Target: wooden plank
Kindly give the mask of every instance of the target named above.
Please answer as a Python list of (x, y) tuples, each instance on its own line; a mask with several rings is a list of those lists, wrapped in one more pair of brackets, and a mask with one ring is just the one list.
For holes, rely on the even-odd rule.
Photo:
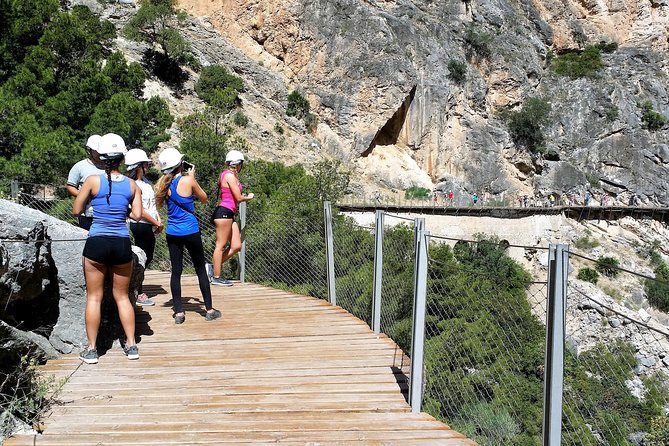
[(41, 368), (44, 373), (68, 378), (42, 425), (44, 434), (17, 436), (7, 440), (6, 445), (82, 445), (99, 444), (122, 445), (194, 444), (213, 445), (349, 445), (421, 445), (471, 446), (476, 444), (428, 415), (411, 413), (406, 401), (409, 360), (388, 336), (374, 334), (365, 323), (325, 301), (250, 284), (236, 284), (231, 288), (212, 288), (214, 303), (225, 314), (221, 320), (206, 323), (196, 277), (184, 277), (183, 288), (186, 323), (176, 327), (173, 322), (168, 282), (169, 275), (148, 271), (145, 280), (145, 290), (155, 293), (156, 306), (136, 309), (141, 359), (129, 362), (118, 347), (105, 352), (96, 365), (82, 364), (76, 355), (67, 355), (49, 362)]

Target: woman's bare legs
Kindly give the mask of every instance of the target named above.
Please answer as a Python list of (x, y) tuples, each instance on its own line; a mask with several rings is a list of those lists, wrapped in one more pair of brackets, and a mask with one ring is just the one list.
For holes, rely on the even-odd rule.
[(105, 274), (107, 270), (107, 266), (93, 261), (84, 257), (83, 262), (86, 286), (87, 297), (85, 311), (85, 323), (88, 342), (88, 347), (92, 349), (96, 348), (96, 340), (99, 328), (101, 317), (101, 303), (103, 298)]
[(225, 262), (231, 258), (241, 250), (241, 235), (239, 226), (237, 222), (232, 222), (232, 235), (230, 239), (230, 246), (228, 250), (224, 252), (222, 257), (221, 264), (225, 263)]
[(214, 277), (220, 277), (223, 260), (225, 246), (231, 241), (233, 233), (233, 219), (215, 219), (214, 221), (216, 229), (216, 243), (213, 255), (213, 261)]
[(130, 302), (128, 295), (129, 284), (133, 267), (133, 262), (129, 262), (121, 265), (115, 265), (110, 267), (112, 274), (112, 293), (117, 306), (120, 320), (126, 336), (126, 347), (135, 345), (135, 314), (133, 305)]

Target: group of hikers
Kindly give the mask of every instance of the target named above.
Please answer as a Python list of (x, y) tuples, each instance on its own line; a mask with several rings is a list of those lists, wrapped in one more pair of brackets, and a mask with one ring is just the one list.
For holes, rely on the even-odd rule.
[[(181, 297), (181, 280), (184, 251), (188, 251), (193, 263), (206, 310), (205, 320), (212, 321), (221, 317), (221, 312), (213, 307), (210, 285), (231, 286), (231, 282), (221, 277), (221, 265), (241, 250), (241, 231), (235, 219), (239, 203), (253, 199), (253, 193), (243, 195), (239, 174), (244, 162), (244, 155), (236, 150), (230, 150), (226, 156), (224, 170), (219, 174), (218, 195), (220, 200), (211, 217), (216, 229), (216, 241), (212, 264), (206, 263), (200, 230), (195, 211), (195, 200), (207, 204), (208, 196), (196, 179), (196, 168), (175, 148), (166, 148), (158, 155), (159, 167), (162, 174), (154, 189), (145, 177), (152, 162), (144, 150), (137, 148), (127, 150), (123, 137), (109, 132), (103, 136), (91, 135), (86, 144), (87, 158), (75, 164), (68, 175), (67, 189), (74, 198), (73, 212), (78, 218), (79, 226), (89, 231), (83, 251), (83, 265), (86, 287), (85, 325), (88, 345), (80, 354), (80, 359), (90, 365), (98, 362), (96, 342), (100, 321), (105, 277), (108, 273), (112, 279), (112, 291), (126, 339), (123, 349), (128, 359), (139, 359), (139, 353), (135, 340), (135, 312), (129, 297), (129, 286), (133, 265), (130, 232), (136, 245), (146, 253), (146, 268), (152, 261), (157, 236), (166, 228), (157, 210), (164, 207), (167, 211), (166, 239), (171, 265), (170, 284), (175, 324), (183, 324), (186, 319)], [(139, 288), (136, 305), (145, 306), (155, 303)], [(123, 162), (126, 166), (126, 175), (121, 174), (120, 166)]]

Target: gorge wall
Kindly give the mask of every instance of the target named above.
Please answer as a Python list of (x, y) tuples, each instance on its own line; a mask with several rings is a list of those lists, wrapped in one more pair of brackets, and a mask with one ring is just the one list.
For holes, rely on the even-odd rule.
[[(244, 109), (260, 127), (286, 120), (291, 131), (287, 148), (278, 147), (265, 131), (247, 130), (252, 154), (306, 164), (323, 156), (340, 158), (355, 174), (353, 193), (381, 188), (400, 190), (415, 185), (464, 193), (483, 192), (499, 198), (520, 193), (543, 195), (566, 192), (607, 192), (625, 203), (630, 194), (638, 194), (645, 204), (669, 204), (667, 125), (655, 132), (643, 128), (639, 103), (650, 99), (654, 110), (669, 118), (668, 82), (669, 4), (666, 0), (462, 1), (370, 1), (352, 0), (303, 2), (294, 0), (179, 0), (179, 6), (196, 18), (185, 31), (202, 63), (224, 63), (244, 79), (248, 91), (242, 97)], [(545, 130), (549, 157), (537, 156), (515, 146), (504, 122), (497, 115), (499, 108), (518, 109), (527, 97), (541, 97), (551, 104), (550, 122)], [(572, 79), (555, 75), (548, 67), (551, 55), (605, 41), (619, 44), (617, 51), (603, 55), (605, 67), (593, 78)], [(306, 96), (320, 123), (312, 136), (299, 123), (285, 116), (286, 95), (296, 88)], [(467, 57), (467, 33), (490, 36), (488, 56)], [(460, 85), (450, 78), (448, 66), (450, 60), (467, 61), (466, 81)]]

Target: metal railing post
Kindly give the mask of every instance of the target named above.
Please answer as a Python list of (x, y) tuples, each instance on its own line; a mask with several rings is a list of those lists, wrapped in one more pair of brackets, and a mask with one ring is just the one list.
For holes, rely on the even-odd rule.
[(546, 322), (546, 346), (544, 384), (544, 401), (543, 434), (542, 446), (561, 446), (561, 428), (563, 392), (564, 368), (565, 318), (567, 291), (568, 267), (568, 246), (561, 244), (555, 245), (551, 244), (549, 250), (548, 279), (548, 306)]
[(240, 220), (240, 228), (241, 238), (242, 242), (241, 249), (238, 255), (239, 256), (240, 274), (240, 282), (245, 284), (246, 260), (246, 253), (245, 232), (246, 228), (247, 206), (247, 202), (241, 202), (239, 210)]
[[(425, 330), (426, 305), (427, 291), (427, 271), (428, 267), (427, 260), (427, 238), (428, 232), (423, 228), (419, 228), (417, 236), (417, 246), (415, 270), (412, 340), (411, 355), (411, 363), (409, 395), (409, 402), (411, 407), (412, 413), (417, 413), (421, 412), (422, 406)], [(422, 220), (424, 226), (424, 219), (415, 219)]]
[(336, 305), (335, 271), (334, 266), (334, 251), (333, 236), (332, 213), (331, 203), (328, 201), (324, 201), (323, 206), (324, 206), (325, 240), (326, 244), (327, 276), (328, 298), (329, 302), (333, 305)]
[(17, 180), (13, 179), (10, 184), (10, 194), (11, 198), (15, 200), (18, 198), (19, 188), (19, 184)]
[(375, 333), (380, 333), (381, 327), (381, 299), (382, 281), (383, 257), (384, 217), (385, 214), (383, 210), (377, 210), (375, 214), (375, 248), (374, 259), (373, 282), (372, 311), (372, 328)]
[(420, 232), (425, 230), (425, 218), (415, 218), (414, 221), (414, 272), (413, 270), (414, 291), (416, 288), (416, 274), (418, 262), (418, 250), (419, 236)]

